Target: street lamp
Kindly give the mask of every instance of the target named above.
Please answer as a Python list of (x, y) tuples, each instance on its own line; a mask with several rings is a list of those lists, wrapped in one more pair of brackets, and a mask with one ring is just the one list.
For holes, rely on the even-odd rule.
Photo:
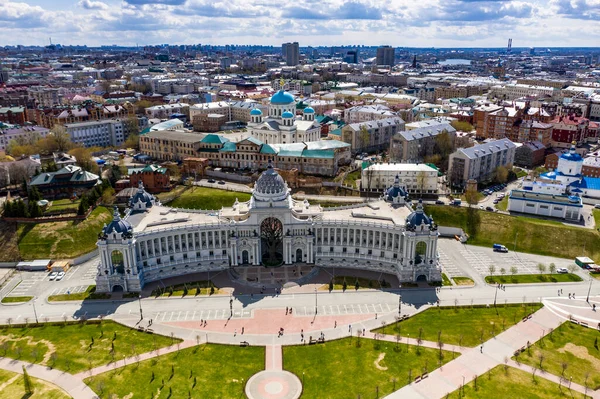
[(37, 314), (35, 306), (35, 296), (32, 302), (34, 314), (36, 322), (37, 325), (39, 323)]
[(140, 314), (140, 320), (143, 320), (143, 312), (142, 310), (141, 297), (142, 299), (141, 292), (138, 297), (139, 306)]
[(499, 287), (499, 283), (498, 285), (497, 283), (495, 293), (494, 303), (494, 307), (496, 307), (497, 295)]
[(318, 309), (317, 294), (317, 290), (316, 288), (314, 289), (315, 295), (315, 316), (317, 315)]
[(589, 300), (591, 289), (593, 278), (590, 274), (590, 282), (587, 296), (586, 301), (587, 302), (589, 303)]
[(399, 308), (398, 312), (399, 316), (401, 316), (401, 312), (402, 300), (402, 295), (399, 295)]

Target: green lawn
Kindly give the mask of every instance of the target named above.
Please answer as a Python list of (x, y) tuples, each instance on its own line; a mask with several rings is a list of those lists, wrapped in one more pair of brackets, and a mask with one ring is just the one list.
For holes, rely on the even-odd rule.
[(575, 391), (569, 391), (568, 388), (560, 388), (558, 384), (547, 380), (536, 375), (534, 380), (532, 374), (510, 367), (505, 368), (504, 365), (498, 365), (487, 373), (477, 378), (477, 390), (474, 389), (475, 381), (465, 385), (464, 392), (464, 397), (458, 390), (453, 392), (449, 395), (443, 397), (449, 399), (457, 399), (461, 398), (472, 399), (505, 399), (509, 398), (530, 399), (544, 399), (567, 398), (579, 399), (585, 396)]
[(176, 198), (167, 204), (168, 206), (176, 208), (214, 210), (218, 210), (224, 207), (232, 206), (236, 198), (241, 202), (249, 201), (250, 197), (249, 193), (236, 192), (210, 188), (200, 187), (194, 187), (184, 191)]
[(309, 200), (310, 205), (319, 205), (324, 208), (335, 207), (346, 206), (360, 204), (359, 202), (337, 202), (325, 201)]
[(205, 344), (158, 357), (86, 379), (85, 382), (102, 398), (123, 397), (132, 398), (167, 398), (176, 399), (192, 397), (197, 398), (245, 398), (244, 391), (245, 383), (254, 374), (264, 369), (264, 347), (244, 347), (210, 344)]
[(590, 273), (590, 277), (591, 276), (596, 279), (600, 280), (600, 273)]
[(488, 307), (476, 306), (447, 307), (431, 308), (424, 311), (403, 321), (398, 322), (373, 330), (384, 334), (408, 336), (417, 339), (421, 333), (421, 339), (438, 342), (438, 333), (441, 331), (441, 340), (445, 343), (473, 347), (489, 339), (520, 321), (524, 316), (541, 308), (541, 304), (529, 304), (525, 306), (521, 304), (513, 305), (498, 304), (496, 308), (492, 306)]
[[(165, 288), (161, 287), (153, 290), (150, 296), (182, 297), (185, 295), (189, 296), (204, 295), (211, 295), (219, 293), (219, 289), (215, 287), (211, 282), (207, 281), (195, 281), (187, 283), (170, 286), (168, 286)], [(211, 287), (213, 287), (213, 291), (211, 294)], [(187, 294), (185, 291), (187, 286)]]
[(346, 175), (345, 179), (344, 180), (344, 185), (356, 188), (357, 186), (355, 181), (361, 178), (361, 171), (360, 169)]
[(32, 296), (18, 296), (12, 297), (9, 296), (2, 298), (2, 303), (21, 303), (26, 302), (32, 299), (34, 297)]
[(600, 210), (598, 209), (593, 209), (592, 211), (595, 222), (595, 226), (597, 230), (600, 229)]
[(47, 210), (51, 212), (64, 211), (70, 211), (77, 212), (79, 206), (80, 200), (71, 201), (70, 199), (62, 199), (58, 200), (53, 200), (51, 206)]
[(46, 381), (37, 379), (30, 376), (31, 381), (33, 385), (33, 394), (30, 396), (26, 396), (24, 388), (24, 377), (20, 374), (4, 370), (0, 370), (0, 385), (2, 388), (0, 391), (0, 399), (67, 399), (72, 398), (58, 387)]
[[(333, 283), (333, 290), (344, 290), (344, 282), (346, 282), (346, 290), (355, 290), (357, 281), (359, 285), (358, 288), (361, 289), (369, 289), (390, 288), (391, 286), (389, 282), (385, 281), (385, 277), (381, 281), (368, 279), (360, 277), (348, 276), (336, 276), (332, 279)], [(330, 285), (325, 285), (320, 289), (325, 290), (329, 290)]]
[(600, 333), (597, 329), (583, 327), (566, 321), (558, 328), (518, 356), (518, 361), (540, 368), (540, 354), (543, 355), (542, 368), (548, 372), (560, 376), (565, 364), (566, 368), (564, 375), (568, 378), (573, 378), (573, 382), (583, 385), (586, 383), (586, 376), (589, 372), (587, 383), (594, 390), (600, 388), (600, 353), (598, 341)]
[[(478, 191), (476, 196), (477, 202), (481, 201), (486, 197), (482, 192)], [(459, 197), (462, 201), (466, 203), (467, 202), (466, 197), (464, 194), (463, 195), (459, 195), (461, 196)]]
[(107, 364), (113, 359), (111, 352), (114, 343), (114, 359), (121, 359), (126, 356), (152, 351), (156, 347), (163, 347), (171, 345), (171, 338), (158, 335), (139, 332), (110, 321), (103, 321), (102, 323), (70, 324), (64, 325), (63, 323), (45, 324), (34, 327), (10, 327), (4, 326), (0, 331), (0, 356), (12, 358), (34, 363), (38, 363), (73, 373), (81, 372), (89, 368)]
[(445, 286), (450, 286), (453, 284), (445, 273), (442, 273), (442, 281), (440, 282), (430, 282), (429, 285), (432, 286), (438, 286), (436, 287)]
[(525, 171), (520, 169), (516, 174), (517, 178), (519, 178), (527, 176), (529, 174)]
[(508, 206), (508, 195), (501, 200), (497, 205), (496, 203), (496, 208), (501, 211), (506, 211)]
[(474, 280), (468, 277), (454, 277), (453, 279), (456, 285), (461, 286), (470, 286), (474, 285)]
[(75, 221), (32, 224), (19, 224), (17, 233), (20, 254), (23, 259), (60, 258), (73, 258), (89, 252), (95, 249), (98, 236), (103, 226), (112, 220), (112, 211), (105, 207), (96, 207), (88, 218), (82, 221)]
[[(573, 259), (582, 255), (582, 247), (585, 242), (586, 255), (600, 263), (600, 233), (594, 230), (565, 225), (559, 222), (530, 218), (521, 216), (517, 217), (485, 211), (478, 211), (481, 218), (479, 231), (476, 235), (469, 238), (468, 243), (491, 248), (494, 243), (506, 245), (510, 250), (514, 248), (515, 237), (518, 239), (517, 246), (518, 251)], [(460, 227), (466, 230), (467, 211), (465, 207), (433, 206), (426, 206), (426, 214), (432, 214), (436, 223), (442, 226)]]
[(568, 282), (577, 282), (582, 281), (582, 278), (577, 275), (569, 273), (560, 274), (531, 274), (501, 275), (485, 276), (485, 282), (492, 284), (513, 284), (536, 283), (545, 283)]
[(70, 294), (66, 294), (52, 295), (48, 297), (48, 301), (52, 302), (65, 301), (81, 300), (92, 299), (110, 299), (110, 294), (102, 293), (95, 293), (96, 285), (89, 285), (85, 292)]
[[(439, 367), (440, 357), (440, 350), (406, 345), (393, 342), (358, 339), (354, 337), (331, 341), (321, 344), (306, 346), (283, 346), (284, 368), (304, 380), (302, 399), (317, 399), (352, 398), (371, 398), (382, 397), (405, 385), (426, 370), (429, 372)], [(442, 363), (452, 360), (452, 353), (442, 350)], [(379, 386), (379, 396), (375, 395)]]

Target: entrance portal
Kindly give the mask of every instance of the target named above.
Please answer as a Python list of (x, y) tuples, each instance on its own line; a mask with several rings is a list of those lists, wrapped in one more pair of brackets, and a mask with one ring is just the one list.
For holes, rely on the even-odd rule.
[(281, 221), (274, 217), (267, 217), (261, 224), (261, 246), (263, 250), (262, 255), (262, 263), (266, 266), (280, 266), (283, 262), (283, 226)]
[(247, 264), (249, 263), (249, 259), (248, 252), (247, 250), (243, 250), (242, 253), (242, 265)]
[(296, 251), (295, 263), (296, 262), (303, 262), (303, 256), (302, 258), (303, 252), (302, 254), (302, 249), (298, 248)]
[(119, 285), (114, 285), (112, 289), (112, 292), (123, 292), (124, 290), (123, 286)]
[(421, 281), (426, 282), (427, 280), (427, 276), (423, 274), (422, 274), (418, 276), (417, 277), (416, 281), (419, 282)]

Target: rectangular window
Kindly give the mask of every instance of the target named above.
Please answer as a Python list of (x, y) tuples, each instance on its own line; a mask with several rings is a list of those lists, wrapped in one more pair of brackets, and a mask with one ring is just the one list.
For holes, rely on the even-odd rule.
[(360, 250), (359, 252), (359, 248), (355, 248), (355, 254), (359, 254)]

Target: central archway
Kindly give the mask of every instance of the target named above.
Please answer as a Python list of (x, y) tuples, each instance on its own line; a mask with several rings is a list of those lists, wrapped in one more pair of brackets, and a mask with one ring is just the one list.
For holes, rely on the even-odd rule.
[(124, 257), (122, 252), (118, 250), (114, 250), (111, 254), (111, 261), (113, 268), (115, 272), (120, 274), (124, 274), (125, 270), (124, 269)]
[(427, 245), (425, 242), (421, 241), (416, 244), (415, 253), (415, 257), (414, 262), (415, 260), (415, 265), (422, 263), (424, 257), (425, 257), (427, 249)]
[(262, 263), (266, 266), (278, 266), (283, 264), (283, 226), (281, 221), (274, 217), (268, 217), (261, 222), (260, 233), (262, 248)]
[(298, 248), (296, 251), (296, 255), (295, 260), (298, 264), (298, 262), (303, 262), (303, 253), (302, 249)]
[(249, 257), (248, 252), (247, 250), (243, 250), (242, 253), (242, 264), (244, 265), (249, 263)]

